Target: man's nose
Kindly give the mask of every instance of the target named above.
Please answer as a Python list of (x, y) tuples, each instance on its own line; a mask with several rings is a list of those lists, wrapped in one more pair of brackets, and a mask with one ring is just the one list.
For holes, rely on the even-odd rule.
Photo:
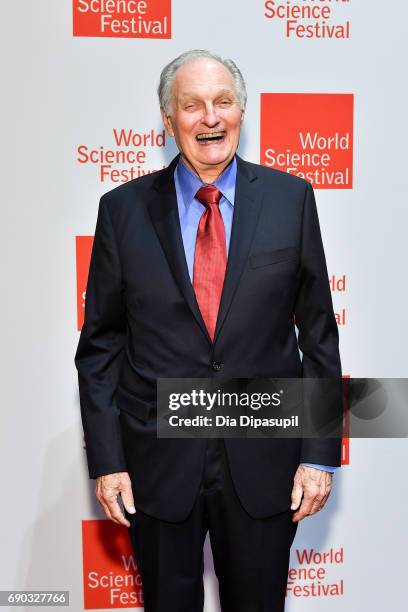
[(205, 109), (205, 113), (203, 117), (203, 123), (204, 123), (209, 127), (214, 127), (219, 122), (219, 118), (216, 111), (215, 107), (212, 105), (208, 105)]

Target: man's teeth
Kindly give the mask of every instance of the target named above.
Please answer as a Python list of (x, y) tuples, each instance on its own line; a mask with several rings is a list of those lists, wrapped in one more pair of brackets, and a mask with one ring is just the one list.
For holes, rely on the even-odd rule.
[(224, 133), (223, 132), (219, 132), (215, 133), (203, 133), (196, 136), (196, 139), (200, 141), (213, 140), (219, 140), (224, 137)]

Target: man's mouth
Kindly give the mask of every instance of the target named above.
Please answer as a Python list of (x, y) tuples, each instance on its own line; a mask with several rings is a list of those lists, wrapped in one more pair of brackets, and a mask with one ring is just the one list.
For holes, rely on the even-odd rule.
[(201, 144), (209, 144), (213, 143), (220, 142), (225, 139), (226, 132), (224, 131), (217, 131), (219, 132), (215, 132), (209, 133), (211, 132), (197, 134), (196, 137), (197, 142)]

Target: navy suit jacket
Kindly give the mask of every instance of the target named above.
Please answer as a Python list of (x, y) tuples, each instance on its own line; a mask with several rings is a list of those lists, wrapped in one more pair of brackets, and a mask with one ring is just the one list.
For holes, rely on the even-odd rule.
[[(75, 358), (78, 374), (81, 410), (90, 478), (119, 471), (130, 472), (136, 508), (165, 521), (183, 520), (192, 508), (200, 483), (205, 457), (205, 439), (158, 439), (156, 432), (156, 378), (196, 378), (341, 377), (338, 335), (312, 184), (303, 179), (237, 158), (237, 182), (230, 247), (214, 342), (210, 338), (198, 307), (188, 272), (181, 234), (173, 174), (179, 155), (164, 170), (127, 182), (101, 196), (86, 292), (85, 318)], [(255, 518), (265, 517), (289, 509), (294, 474), (300, 462), (340, 465), (341, 439), (224, 439), (235, 489), (245, 509)]]

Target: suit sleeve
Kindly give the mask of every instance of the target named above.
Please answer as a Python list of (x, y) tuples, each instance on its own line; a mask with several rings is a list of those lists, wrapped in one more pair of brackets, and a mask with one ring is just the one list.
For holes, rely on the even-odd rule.
[[(319, 398), (317, 402), (306, 407), (309, 411), (320, 410), (317, 418), (321, 420), (326, 401), (330, 419), (336, 411), (336, 417), (341, 419), (342, 413), (341, 388), (341, 364), (339, 350), (339, 336), (337, 323), (335, 319), (329, 282), (314, 193), (311, 184), (307, 183), (303, 209), (301, 247), (300, 281), (295, 304), (295, 322), (298, 329), (298, 345), (303, 354), (302, 363), (302, 376), (309, 379), (320, 378), (331, 379), (322, 383), (320, 389), (321, 395), (313, 396)], [(305, 437), (302, 442), (301, 463), (311, 463), (335, 466), (340, 465), (341, 451), (341, 436), (339, 437)], [(304, 387), (309, 388), (306, 380)], [(328, 388), (327, 396), (323, 395)], [(314, 389), (319, 388), (317, 384)]]
[(86, 290), (85, 317), (75, 357), (75, 364), (78, 371), (78, 379), (82, 425), (84, 432), (88, 469), (90, 478), (121, 471), (127, 471), (120, 431), (119, 414), (115, 399), (126, 334), (125, 306), (120, 262), (116, 240), (105, 196), (100, 201)]

